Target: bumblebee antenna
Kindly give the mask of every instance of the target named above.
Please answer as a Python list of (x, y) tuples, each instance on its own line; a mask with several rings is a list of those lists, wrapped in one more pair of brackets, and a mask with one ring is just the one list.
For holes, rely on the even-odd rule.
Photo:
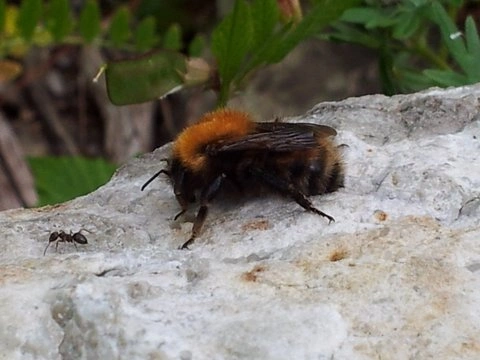
[(167, 175), (168, 177), (170, 174), (167, 170), (163, 169), (161, 170), (155, 174), (148, 180), (147, 180), (141, 188), (141, 192), (142, 191), (155, 179), (162, 173)]

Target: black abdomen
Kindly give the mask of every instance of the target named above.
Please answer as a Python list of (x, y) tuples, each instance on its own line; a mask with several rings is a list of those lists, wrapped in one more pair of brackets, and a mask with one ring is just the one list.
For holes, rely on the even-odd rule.
[(288, 187), (292, 187), (306, 195), (317, 195), (335, 191), (344, 185), (344, 178), (343, 165), (335, 147), (324, 150), (323, 148), (303, 151), (297, 151), (281, 153), (277, 152), (273, 153), (251, 154), (244, 152), (238, 154), (230, 153), (228, 158), (220, 159), (221, 169), (232, 183), (243, 191), (255, 193), (259, 191), (270, 190), (279, 191)]

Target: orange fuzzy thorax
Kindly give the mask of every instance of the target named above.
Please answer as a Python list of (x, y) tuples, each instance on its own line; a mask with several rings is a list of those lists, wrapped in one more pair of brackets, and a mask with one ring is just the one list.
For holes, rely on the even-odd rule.
[(179, 134), (173, 146), (173, 156), (180, 160), (183, 166), (195, 172), (202, 170), (206, 163), (207, 159), (206, 154), (202, 152), (207, 144), (220, 140), (240, 138), (248, 134), (253, 130), (255, 125), (249, 114), (240, 111), (228, 109), (220, 109), (206, 114), (195, 124), (188, 127)]

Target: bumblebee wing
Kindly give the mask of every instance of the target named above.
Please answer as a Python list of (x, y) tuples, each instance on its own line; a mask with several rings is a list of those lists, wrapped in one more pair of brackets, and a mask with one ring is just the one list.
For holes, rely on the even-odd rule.
[(287, 131), (296, 132), (314, 132), (317, 137), (321, 137), (334, 136), (337, 134), (336, 130), (328, 126), (324, 125), (315, 124), (309, 123), (292, 123), (270, 122), (261, 122), (256, 124), (256, 128), (258, 132), (275, 132), (282, 131), (289, 132)]
[(256, 132), (245, 136), (240, 139), (225, 140), (209, 145), (207, 151), (212, 155), (216, 153), (234, 151), (264, 151), (283, 152), (310, 148), (318, 145), (318, 138), (335, 135), (337, 131), (327, 126), (303, 123), (298, 124), (288, 123), (256, 123)]

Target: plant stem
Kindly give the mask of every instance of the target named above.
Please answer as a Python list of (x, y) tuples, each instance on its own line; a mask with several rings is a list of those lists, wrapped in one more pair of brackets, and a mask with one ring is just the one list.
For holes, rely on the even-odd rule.
[(415, 42), (411, 48), (410, 48), (412, 52), (416, 53), (420, 56), (426, 59), (440, 69), (446, 70), (450, 70), (451, 69), (448, 63), (436, 53), (432, 51), (429, 47), (424, 44), (417, 42)]

